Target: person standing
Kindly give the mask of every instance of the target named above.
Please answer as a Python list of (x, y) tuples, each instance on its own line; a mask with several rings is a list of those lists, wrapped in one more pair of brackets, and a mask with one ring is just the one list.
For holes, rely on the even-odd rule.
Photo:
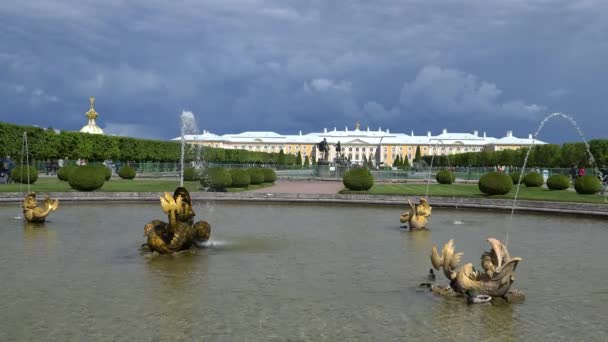
[(580, 168), (579, 166), (578, 173), (578, 177), (581, 177), (585, 175), (585, 169), (581, 166)]

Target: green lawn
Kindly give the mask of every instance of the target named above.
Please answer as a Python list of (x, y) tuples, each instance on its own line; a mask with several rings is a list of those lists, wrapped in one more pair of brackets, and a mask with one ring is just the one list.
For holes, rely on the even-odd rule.
[[(563, 191), (554, 191), (543, 188), (528, 188), (522, 185), (517, 199), (533, 200), (556, 201), (593, 203), (606, 203), (603, 196), (596, 195), (580, 195), (573, 191), (561, 190)], [(457, 184), (451, 185), (431, 184), (429, 187), (429, 196), (462, 197), (473, 197), (496, 198), (513, 199), (515, 194), (515, 187), (511, 192), (506, 195), (488, 197), (479, 191), (477, 184)], [(341, 193), (362, 193), (380, 195), (400, 195), (425, 196), (428, 185), (422, 184), (376, 184), (368, 191), (356, 191), (342, 190)]]
[[(117, 179), (113, 179), (106, 181), (101, 189), (95, 191), (100, 192), (173, 192), (179, 184), (179, 181), (150, 179), (137, 179), (131, 180)], [(55, 178), (44, 177), (38, 179), (35, 183), (31, 185), (31, 191), (36, 192), (71, 192), (76, 190), (72, 189), (67, 182), (62, 182)], [(27, 184), (20, 184), (12, 183), (10, 184), (0, 184), (0, 192), (27, 192)], [(261, 188), (272, 186), (271, 182), (258, 185), (251, 185), (247, 188), (230, 188), (227, 192), (239, 192)], [(198, 181), (184, 181), (184, 186), (191, 192), (199, 191), (200, 185)]]

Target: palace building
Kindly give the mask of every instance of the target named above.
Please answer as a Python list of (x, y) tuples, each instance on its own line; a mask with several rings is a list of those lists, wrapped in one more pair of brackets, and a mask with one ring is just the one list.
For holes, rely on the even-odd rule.
[[(306, 134), (284, 135), (273, 132), (255, 132), (251, 131), (234, 134), (217, 135), (207, 131), (197, 135), (186, 135), (185, 139), (187, 143), (229, 149), (241, 149), (250, 151), (269, 152), (278, 152), (283, 149), (284, 153), (294, 154), (301, 153), (303, 160), (306, 156), (319, 158), (319, 153), (314, 153), (317, 144), (326, 138), (330, 148), (329, 160), (334, 160), (336, 153), (335, 148), (339, 141), (341, 147), (342, 155), (354, 163), (362, 163), (365, 156), (366, 160), (378, 160), (382, 163), (391, 165), (397, 156), (408, 159), (411, 163), (414, 159), (417, 147), (420, 146), (421, 155), (449, 155), (468, 152), (479, 152), (483, 150), (498, 151), (509, 149), (517, 149), (534, 144), (546, 144), (538, 140), (533, 139), (531, 134), (526, 138), (518, 138), (513, 136), (512, 131), (507, 131), (505, 136), (501, 138), (490, 137), (484, 132), (480, 135), (477, 129), (471, 133), (449, 133), (446, 128), (439, 135), (432, 135), (431, 130), (422, 136), (400, 133), (391, 133), (389, 129), (381, 130), (360, 129), (358, 122), (352, 131), (347, 127), (342, 131), (335, 128)], [(172, 140), (181, 140), (180, 136)]]

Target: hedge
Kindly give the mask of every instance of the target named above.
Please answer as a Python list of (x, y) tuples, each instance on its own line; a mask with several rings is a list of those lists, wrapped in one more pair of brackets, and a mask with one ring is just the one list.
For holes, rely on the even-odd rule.
[(71, 173), (77, 166), (69, 165), (61, 167), (57, 171), (57, 176), (59, 180), (63, 181), (67, 181), (69, 180), (69, 176)]
[(200, 182), (203, 187), (209, 187), (213, 191), (223, 191), (232, 184), (232, 179), (229, 171), (221, 167), (212, 167), (204, 170), (201, 178)]
[(118, 170), (118, 175), (123, 179), (131, 179), (135, 178), (136, 174), (136, 170), (132, 167), (127, 165), (123, 166)]
[(249, 173), (250, 177), (250, 183), (253, 185), (260, 184), (264, 183), (265, 177), (264, 172), (262, 169), (258, 168), (251, 168), (246, 170)]
[[(38, 173), (37, 169), (31, 166), (17, 166), (12, 169), (10, 176), (12, 181), (18, 183), (27, 184), (31, 184), (35, 183), (38, 178)], [(29, 178), (28, 176), (29, 173)]]
[(357, 168), (347, 172), (343, 178), (343, 182), (344, 186), (351, 190), (369, 190), (373, 186), (374, 182), (373, 176), (367, 168)]
[(232, 180), (231, 187), (236, 187), (241, 188), (248, 187), (251, 181), (251, 179), (248, 171), (244, 169), (230, 169), (229, 172)]
[(490, 195), (502, 195), (507, 194), (511, 190), (513, 186), (513, 182), (511, 178), (507, 174), (499, 172), (491, 172), (486, 174), (485, 174), (479, 179), (478, 186), (480, 191), (485, 194)]
[(76, 167), (70, 172), (69, 177), (69, 183), (72, 188), (77, 190), (84, 191), (92, 191), (98, 189), (102, 187), (105, 181), (105, 175), (102, 171), (101, 173), (99, 168), (91, 165), (85, 165)]
[(548, 188), (552, 190), (564, 190), (569, 188), (570, 186), (570, 180), (567, 176), (559, 174), (554, 174), (548, 178), (546, 183)]
[(455, 174), (447, 170), (440, 170), (436, 175), (436, 181), (441, 184), (452, 184), (455, 180)]
[(575, 182), (575, 189), (577, 193), (582, 194), (593, 194), (598, 193), (601, 189), (601, 183), (599, 179), (595, 176), (591, 175), (582, 176), (577, 178)]
[(269, 168), (263, 168), (262, 170), (264, 174), (264, 182), (267, 183), (271, 183), (275, 182), (276, 178), (276, 174), (274, 170)]
[(104, 165), (105, 164), (91, 164), (91, 166), (95, 167), (98, 171), (99, 172), (104, 176), (104, 180), (106, 181), (110, 180), (112, 174), (112, 170)]
[(186, 181), (194, 181), (199, 180), (200, 176), (199, 178), (197, 171), (194, 167), (185, 167), (183, 171), (183, 180)]
[(529, 173), (524, 177), (523, 182), (527, 187), (539, 187), (543, 185), (544, 181), (543, 177), (540, 173), (536, 172), (532, 172), (530, 173)]
[[(513, 172), (515, 173), (511, 173), (510, 176), (512, 179), (514, 185), (517, 185), (520, 180), (521, 174), (520, 172)], [(523, 182), (523, 179), (522, 180)]]

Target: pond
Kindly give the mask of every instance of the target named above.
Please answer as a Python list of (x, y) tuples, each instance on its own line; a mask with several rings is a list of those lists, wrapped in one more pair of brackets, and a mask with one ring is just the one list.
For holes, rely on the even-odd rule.
[[(164, 217), (158, 203), (115, 203), (63, 203), (43, 227), (28, 225), (13, 217), (21, 215), (18, 204), (0, 205), (0, 265), (1, 283), (0, 340), (82, 340), (93, 341), (126, 340), (160, 341), (169, 340), (259, 341), (432, 340), (600, 340), (608, 334), (608, 268), (606, 246), (608, 235), (606, 220), (567, 216), (517, 213), (511, 223), (508, 212), (434, 208), (428, 231), (411, 232), (398, 228), (398, 219), (403, 207), (277, 204), (193, 203), (198, 218), (212, 223), (211, 246), (185, 255), (152, 257), (139, 251), (146, 222)], [(466, 305), (465, 300), (437, 297), (416, 287), (425, 280), (430, 266), (429, 254), (433, 243), (440, 247), (453, 237), (457, 251), (464, 252), (463, 262), (472, 262), (478, 268), (480, 254), (489, 248), (484, 239), (494, 236), (504, 241), (508, 231), (510, 255), (522, 257), (513, 287), (527, 294), (524, 304), (492, 304)], [(436, 282), (448, 284), (441, 272)]]

